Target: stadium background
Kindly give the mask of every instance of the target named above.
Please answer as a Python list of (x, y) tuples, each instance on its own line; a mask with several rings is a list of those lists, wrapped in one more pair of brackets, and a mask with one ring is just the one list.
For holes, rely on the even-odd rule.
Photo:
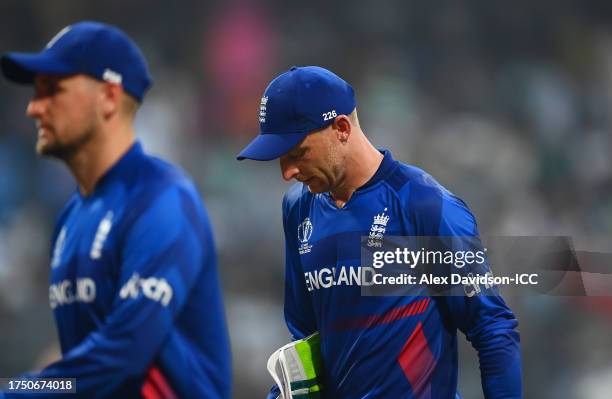
[[(38, 51), (62, 26), (86, 18), (117, 24), (138, 42), (150, 63), (155, 83), (138, 117), (137, 129), (146, 149), (178, 163), (194, 177), (204, 197), (215, 228), (234, 358), (234, 397), (243, 398), (263, 397), (271, 381), (264, 368), (268, 354), (289, 339), (282, 319), (283, 251), (280, 202), (285, 189), (276, 163), (235, 162), (235, 155), (257, 131), (258, 100), (269, 79), (293, 65), (321, 65), (336, 71), (355, 86), (362, 125), (375, 144), (390, 148), (398, 159), (424, 168), (468, 203), (477, 216), (482, 235), (549, 235), (610, 236), (612, 225), (612, 4), (608, 1), (550, 0), (501, 2), (445, 0), (426, 1), (296, 2), (272, 1), (180, 2), (108, 0), (104, 2), (68, 1), (1, 0), (0, 5), (0, 50)], [(35, 129), (24, 113), (30, 91), (0, 81), (0, 376), (13, 376), (35, 366), (57, 341), (47, 295), (49, 237), (56, 213), (76, 185), (64, 167), (57, 162), (37, 159), (34, 154)], [(526, 398), (608, 398), (612, 389), (612, 302), (606, 298), (510, 298), (509, 302), (519, 317), (522, 340)], [(461, 346), (460, 388), (465, 398), (481, 397), (476, 355), (467, 343)]]

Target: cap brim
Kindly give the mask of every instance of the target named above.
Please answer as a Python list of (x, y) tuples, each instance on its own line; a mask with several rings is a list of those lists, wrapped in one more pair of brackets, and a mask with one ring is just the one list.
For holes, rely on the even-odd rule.
[(28, 84), (32, 83), (36, 74), (69, 74), (74, 73), (71, 68), (56, 59), (46, 52), (40, 53), (8, 53), (2, 56), (0, 62), (2, 71), (5, 77), (10, 80), (17, 83)]
[(277, 134), (260, 134), (246, 147), (241, 152), (237, 157), (238, 160), (249, 159), (261, 161), (266, 161), (276, 159), (283, 155), (296, 145), (300, 143), (310, 132), (303, 132), (301, 133)]

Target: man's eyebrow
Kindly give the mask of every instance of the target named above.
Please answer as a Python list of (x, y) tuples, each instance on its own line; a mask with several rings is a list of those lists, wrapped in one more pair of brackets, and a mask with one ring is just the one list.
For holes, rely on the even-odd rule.
[(51, 77), (41, 77), (37, 79), (37, 83), (42, 86), (47, 87), (51, 85), (55, 85), (59, 84), (59, 80)]

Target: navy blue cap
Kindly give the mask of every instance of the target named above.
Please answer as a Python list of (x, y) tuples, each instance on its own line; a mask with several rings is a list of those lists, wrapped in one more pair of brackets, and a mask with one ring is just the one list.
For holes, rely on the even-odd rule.
[(355, 109), (356, 105), (353, 88), (345, 81), (327, 69), (315, 66), (294, 67), (275, 78), (267, 87), (261, 100), (259, 116), (260, 134), (238, 155), (237, 159), (270, 160), (280, 157), (300, 142), (310, 133), (330, 125), (338, 115), (348, 115)]
[(152, 81), (143, 54), (131, 39), (123, 32), (115, 27), (97, 22), (84, 21), (68, 26), (55, 35), (42, 51), (38, 53), (8, 53), (3, 55), (0, 61), (3, 74), (10, 80), (18, 83), (31, 84), (36, 74), (86, 74), (100, 80), (121, 84), (126, 92), (141, 102)]

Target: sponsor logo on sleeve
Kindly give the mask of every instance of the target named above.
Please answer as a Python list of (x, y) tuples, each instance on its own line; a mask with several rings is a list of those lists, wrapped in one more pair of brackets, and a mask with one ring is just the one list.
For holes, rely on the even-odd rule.
[(141, 293), (146, 298), (154, 301), (166, 306), (169, 304), (173, 296), (173, 289), (165, 278), (154, 278), (156, 277), (142, 278), (138, 273), (134, 273), (121, 289), (119, 294), (121, 299), (137, 299)]

